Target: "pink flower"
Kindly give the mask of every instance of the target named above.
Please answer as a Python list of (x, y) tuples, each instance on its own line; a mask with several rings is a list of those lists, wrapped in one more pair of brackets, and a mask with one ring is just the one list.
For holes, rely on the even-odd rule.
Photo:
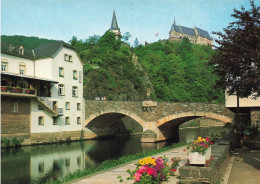
[(153, 174), (153, 169), (148, 167), (146, 171), (146, 174), (147, 172), (150, 176), (151, 175)]
[(135, 177), (135, 181), (140, 181), (140, 177), (143, 175), (139, 173), (137, 173), (133, 175)]
[(158, 174), (157, 170), (154, 168), (153, 169), (153, 173), (152, 174), (154, 178), (157, 178)]
[(214, 142), (210, 142), (211, 146), (213, 143)]
[(206, 136), (206, 141), (209, 142), (211, 140), (207, 137)]

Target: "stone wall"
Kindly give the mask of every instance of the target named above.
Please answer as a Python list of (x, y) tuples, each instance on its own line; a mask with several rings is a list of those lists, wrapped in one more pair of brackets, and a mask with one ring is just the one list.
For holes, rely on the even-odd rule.
[[(30, 99), (28, 98), (16, 98), (6, 97), (6, 96), (1, 98), (1, 133), (2, 137), (6, 137), (7, 136), (16, 134), (19, 138), (19, 134), (21, 136), (28, 136), (30, 133)], [(18, 101), (18, 111), (14, 113), (14, 99)]]
[(189, 165), (185, 165), (183, 166), (179, 169), (180, 177), (180, 182), (177, 182), (182, 184), (186, 183), (193, 184), (209, 184), (214, 183), (221, 182), (221, 179), (227, 165), (229, 157), (229, 145), (220, 145), (214, 144), (212, 147), (212, 153), (214, 156), (214, 160), (210, 162), (209, 167), (201, 167)]
[(257, 126), (257, 124), (260, 128), (260, 108), (252, 108), (251, 111), (251, 126)]

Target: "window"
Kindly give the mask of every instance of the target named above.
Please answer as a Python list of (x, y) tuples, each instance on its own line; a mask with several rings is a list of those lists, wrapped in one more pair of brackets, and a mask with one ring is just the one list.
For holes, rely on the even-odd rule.
[(81, 111), (79, 110), (81, 110), (81, 106), (80, 103), (77, 103), (77, 110)]
[(66, 161), (66, 167), (69, 167), (70, 165), (70, 158), (67, 158)]
[(38, 125), (44, 125), (44, 120), (43, 116), (39, 116), (38, 121)]
[(66, 54), (64, 54), (64, 60), (67, 61), (68, 61), (68, 55)]
[(82, 79), (82, 74), (80, 70), (79, 72), (79, 83), (81, 83)]
[(64, 93), (65, 89), (63, 88), (65, 88), (63, 84), (59, 84), (58, 87), (58, 93), (60, 96), (65, 95)]
[(44, 108), (40, 105), (38, 105), (38, 110), (44, 110)]
[(72, 57), (73, 56), (69, 55), (69, 61), (72, 62)]
[(63, 67), (59, 67), (59, 77), (64, 77), (64, 71)]
[(38, 171), (41, 173), (45, 172), (44, 171), (44, 162), (40, 162), (39, 164), (38, 162)]
[(72, 88), (72, 95), (73, 97), (77, 97), (78, 95), (78, 87), (74, 86)]
[(7, 62), (2, 62), (1, 65), (1, 71), (7, 72), (7, 66), (8, 66)]
[(68, 117), (65, 118), (65, 123), (66, 125), (70, 125), (70, 118)]
[(70, 103), (68, 102), (65, 103), (65, 108), (66, 110), (70, 110)]
[(19, 49), (19, 54), (23, 54), (22, 55), (24, 54), (24, 50), (23, 46), (20, 46)]
[(20, 63), (19, 72), (20, 74), (25, 75), (26, 71), (25, 68), (26, 70), (26, 65), (24, 63)]
[(18, 100), (16, 99), (12, 102), (14, 102), (14, 110), (12, 111), (17, 112), (18, 112)]
[(77, 165), (80, 166), (81, 164), (81, 157), (79, 155), (77, 158)]
[(76, 70), (73, 70), (73, 79), (76, 80), (78, 79), (78, 76), (76, 75), (78, 75)]
[(53, 125), (58, 125), (58, 117), (53, 117)]
[(77, 124), (81, 124), (81, 118), (79, 117), (77, 117)]

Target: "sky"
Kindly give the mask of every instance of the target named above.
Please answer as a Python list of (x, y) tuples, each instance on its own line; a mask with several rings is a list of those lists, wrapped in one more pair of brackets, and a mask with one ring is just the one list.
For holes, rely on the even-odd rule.
[[(195, 26), (208, 31), (211, 35), (212, 31), (222, 31), (226, 27), (234, 20), (231, 16), (234, 8), (239, 9), (243, 5), (247, 10), (250, 6), (249, 0), (1, 0), (1, 35), (14, 35), (35, 36), (48, 39), (61, 40), (68, 42), (74, 36), (84, 40), (93, 35), (102, 35), (110, 28), (112, 19), (113, 11), (115, 10), (118, 23), (122, 34), (128, 31), (131, 35), (129, 41), (132, 45), (136, 37), (143, 45), (145, 41), (149, 43), (169, 38), (169, 32), (175, 17), (176, 24), (192, 28)], [(255, 0), (255, 4), (260, 5), (260, 0)], [(159, 35), (155, 36), (157, 32)]]

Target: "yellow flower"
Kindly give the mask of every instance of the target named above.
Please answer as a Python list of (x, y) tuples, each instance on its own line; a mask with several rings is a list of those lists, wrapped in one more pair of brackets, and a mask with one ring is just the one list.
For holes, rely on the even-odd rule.
[(198, 137), (198, 141), (201, 141), (202, 139), (202, 137)]
[(201, 140), (205, 142), (207, 140), (204, 138)]

